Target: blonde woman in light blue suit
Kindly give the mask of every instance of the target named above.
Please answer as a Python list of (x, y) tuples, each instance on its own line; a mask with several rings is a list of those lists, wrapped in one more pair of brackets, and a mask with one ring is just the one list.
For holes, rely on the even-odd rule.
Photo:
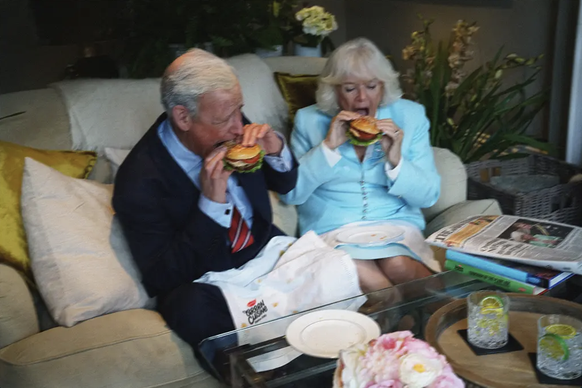
[[(396, 221), (411, 226), (419, 235), (426, 225), (420, 209), (432, 206), (438, 199), (440, 192), (440, 177), (436, 169), (429, 139), (429, 123), (422, 105), (402, 98), (397, 75), (390, 63), (372, 42), (361, 37), (341, 45), (333, 52), (321, 74), (316, 97), (317, 104), (300, 110), (296, 114), (290, 145), (300, 165), (296, 188), (281, 198), (285, 203), (298, 205), (300, 234), (310, 230), (322, 234), (356, 221)], [(395, 243), (390, 245), (386, 256), (375, 260), (355, 260), (363, 292), (368, 292), (429, 275), (441, 269), (427, 246), (417, 247)], [(367, 147), (355, 146), (349, 143), (346, 133), (350, 121), (362, 116), (376, 117), (378, 128), (384, 133), (380, 141)]]

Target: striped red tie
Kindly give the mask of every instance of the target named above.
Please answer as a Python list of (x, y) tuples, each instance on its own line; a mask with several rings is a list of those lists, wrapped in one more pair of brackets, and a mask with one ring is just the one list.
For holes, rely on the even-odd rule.
[(251, 231), (248, 226), (244, 219), (236, 207), (233, 207), (233, 212), (231, 224), (229, 231), (229, 237), (231, 241), (232, 253), (235, 253), (251, 245), (254, 241)]

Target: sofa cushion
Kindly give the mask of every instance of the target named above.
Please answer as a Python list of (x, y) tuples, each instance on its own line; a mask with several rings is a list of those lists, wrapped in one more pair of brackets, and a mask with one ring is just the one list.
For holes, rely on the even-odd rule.
[(127, 149), (120, 149), (116, 148), (106, 147), (104, 151), (106, 157), (108, 161), (110, 167), (112, 179), (114, 182), (115, 177), (120, 166), (131, 150)]
[(435, 165), (441, 177), (441, 186), (440, 195), (438, 200), (431, 208), (422, 209), (424, 216), (428, 224), (434, 217), (443, 211), (458, 203), (465, 201), (467, 197), (467, 174), (463, 165), (459, 157), (447, 149), (433, 147)]
[(15, 269), (0, 263), (0, 349), (8, 345), (39, 332), (39, 326), (35, 309), (31, 295), (24, 281)]
[(253, 122), (269, 124), (272, 128), (286, 136), (288, 135), (287, 126), (287, 107), (283, 98), (280, 93), (273, 77), (272, 72), (266, 63), (257, 56), (253, 54), (246, 54), (227, 59), (227, 61), (234, 69), (238, 76), (242, 91), (244, 102), (243, 113)]
[(269, 67), (271, 69), (271, 73), (276, 72), (283, 72), (293, 74), (320, 74), (322, 71), (327, 61), (327, 58), (313, 57), (287, 56), (282, 56), (276, 57), (265, 58), (264, 61)]
[(221, 387), (218, 382), (203, 371), (195, 359), (191, 348), (171, 331), (157, 312), (140, 309), (136, 309), (102, 316), (79, 324), (71, 328), (57, 327), (27, 338), (0, 350), (0, 380), (4, 387), (45, 387), (49, 388), (78, 387), (90, 388), (95, 387), (183, 387), (188, 386), (200, 388), (213, 387)]
[(33, 272), (40, 292), (56, 322), (62, 325), (71, 326), (77, 323), (103, 314), (146, 306), (148, 298), (117, 219), (111, 207), (112, 186), (90, 181), (71, 178), (29, 158), (26, 158), (22, 187), (22, 215), (28, 239)]
[(114, 146), (122, 148), (131, 148), (143, 135), (163, 111), (160, 101), (160, 79), (129, 80), (123, 79), (85, 79), (59, 82), (50, 85), (60, 93), (65, 104), (69, 118), (73, 149), (89, 149), (101, 152), (105, 146)]
[(23, 274), (29, 282), (33, 284), (25, 232), (23, 228), (20, 206), (22, 178), (25, 157), (30, 157), (52, 167), (69, 176), (77, 178), (86, 178), (95, 164), (96, 156), (95, 152), (54, 151), (42, 150), (21, 146), (6, 142), (0, 141), (0, 262), (4, 262), (12, 266)]
[(317, 88), (318, 75), (295, 75), (287, 73), (275, 72), (274, 76), (278, 86), (288, 106), (288, 113), (290, 128), (292, 127), (297, 110), (315, 104), (315, 95)]
[(56, 90), (49, 88), (3, 94), (0, 95), (0, 118), (21, 112), (21, 114), (0, 120), (0, 140), (6, 141), (31, 147), (54, 150), (62, 150), (71, 149), (71, 142), (69, 128), (69, 121), (65, 107), (62, 100)]

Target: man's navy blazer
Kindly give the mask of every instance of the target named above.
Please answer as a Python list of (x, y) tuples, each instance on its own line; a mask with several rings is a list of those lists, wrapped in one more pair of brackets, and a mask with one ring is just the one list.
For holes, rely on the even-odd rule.
[(161, 141), (157, 133), (159, 125), (168, 117), (163, 114), (131, 151), (120, 167), (115, 179), (113, 206), (120, 221), (134, 259), (142, 274), (142, 281), (150, 296), (163, 295), (181, 285), (193, 281), (209, 271), (222, 271), (241, 266), (255, 256), (273, 236), (283, 233), (272, 224), (272, 211), (268, 195), (268, 189), (283, 194), (293, 189), (297, 180), (297, 163), (294, 158), (291, 171), (283, 173), (277, 172), (265, 162), (260, 170), (254, 173), (236, 174), (239, 183), (245, 191), (253, 209), (253, 219), (252, 232), (255, 243), (235, 254), (231, 253), (228, 241), (228, 229), (218, 224), (199, 209), (198, 202), (200, 191), (171, 156)]

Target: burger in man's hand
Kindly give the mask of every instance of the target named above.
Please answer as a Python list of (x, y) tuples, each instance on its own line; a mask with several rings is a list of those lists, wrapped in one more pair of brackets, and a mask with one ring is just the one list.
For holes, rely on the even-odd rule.
[(262, 167), (264, 152), (258, 144), (248, 147), (238, 144), (232, 143), (227, 145), (228, 149), (224, 159), (224, 168), (227, 170), (233, 170), (242, 173), (250, 173), (256, 171)]
[(351, 143), (352, 144), (360, 146), (368, 146), (375, 143), (381, 139), (382, 133), (376, 126), (376, 121), (373, 117), (367, 116), (363, 116), (350, 122), (350, 126), (347, 132), (347, 136)]

